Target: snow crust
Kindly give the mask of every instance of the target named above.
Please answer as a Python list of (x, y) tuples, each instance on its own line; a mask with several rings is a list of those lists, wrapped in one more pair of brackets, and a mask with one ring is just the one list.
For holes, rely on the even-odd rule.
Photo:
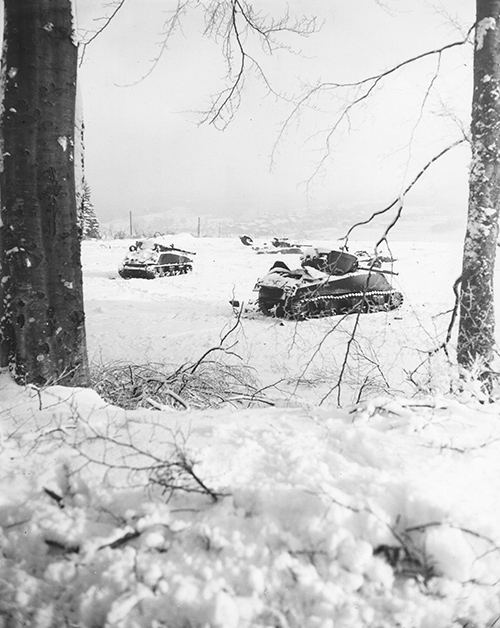
[[(394, 243), (396, 286), (406, 294), (402, 310), (360, 317), (357, 339), (368, 359), (358, 356), (346, 377), (341, 410), (331, 396), (321, 408), (316, 403), (334, 382), (353, 321), (335, 318), (292, 323), (261, 317), (244, 320), (234, 348), (267, 386), (281, 379), (277, 389), (269, 389), (275, 408), (190, 411), (125, 411), (111, 406), (89, 389), (17, 387), (5, 373), (0, 378), (0, 617), (8, 626), (105, 628), (245, 628), (249, 626), (305, 628), (481, 628), (494, 625), (500, 613), (500, 521), (497, 514), (500, 485), (500, 403), (480, 405), (466, 389), (454, 399), (441, 394), (451, 388), (447, 370), (439, 363), (422, 374), (430, 395), (417, 395), (403, 380), (404, 371), (422, 359), (419, 349), (436, 345), (449, 320), (440, 314), (453, 304), (452, 284), (460, 265), (459, 247), (442, 244)], [(176, 366), (203, 354), (235, 320), (227, 299), (251, 294), (254, 282), (267, 271), (277, 256), (258, 255), (232, 240), (196, 239), (183, 234), (168, 237), (168, 243), (197, 253), (192, 274), (156, 280), (121, 280), (116, 271), (134, 240), (83, 242), (84, 279), (89, 346), (93, 360), (162, 361)], [(169, 463), (178, 462), (180, 450), (212, 495), (184, 475), (168, 476)], [(376, 360), (391, 386), (392, 397), (366, 366)], [(299, 259), (279, 256), (291, 266)], [(367, 374), (374, 379), (360, 391)]]
[(476, 44), (476, 50), (481, 50), (484, 44), (484, 39), (486, 35), (488, 30), (494, 30), (496, 27), (496, 22), (495, 18), (491, 17), (485, 17), (477, 23), (476, 28), (475, 34)]
[(78, 16), (77, 9), (77, 0), (70, 0), (71, 9), (72, 31), (71, 35), (74, 46), (78, 46), (78, 21), (77, 14)]
[[(234, 628), (246, 626), (367, 627), (457, 628), (462, 625), (488, 626), (500, 614), (500, 527), (496, 509), (500, 487), (500, 406), (474, 407), (443, 399), (415, 400), (378, 398), (349, 410), (319, 409), (279, 409), (181, 413), (120, 410), (106, 405), (93, 391), (55, 387), (40, 391), (18, 388), (5, 375), (0, 380), (2, 431), (0, 486), (0, 544), (4, 558), (0, 564), (0, 615), (17, 617), (16, 625), (59, 626), (69, 622), (83, 627), (207, 626)], [(222, 496), (215, 502), (207, 495), (178, 491), (170, 498), (153, 484), (142, 451), (167, 462), (173, 456), (175, 440), (194, 458), (197, 475)], [(391, 563), (389, 550), (403, 545), (413, 558), (403, 556)], [(125, 443), (134, 443), (135, 454)]]
[(59, 144), (64, 152), (66, 152), (68, 145), (68, 138), (65, 136), (59, 136), (57, 139), (58, 144)]

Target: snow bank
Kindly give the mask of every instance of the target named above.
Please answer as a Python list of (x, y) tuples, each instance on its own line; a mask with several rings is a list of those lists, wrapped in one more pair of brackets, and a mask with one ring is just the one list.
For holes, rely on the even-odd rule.
[(1, 454), (0, 475), (0, 615), (7, 626), (62, 626), (125, 628), (149, 626), (237, 628), (241, 626), (439, 628), (492, 625), (500, 613), (500, 525), (496, 508), (500, 489), (500, 406), (465, 406), (442, 399), (421, 401), (376, 399), (349, 410), (287, 409), (204, 412), (127, 412), (108, 406), (92, 391), (54, 387), (43, 391), (18, 388), (5, 377), (0, 378)]

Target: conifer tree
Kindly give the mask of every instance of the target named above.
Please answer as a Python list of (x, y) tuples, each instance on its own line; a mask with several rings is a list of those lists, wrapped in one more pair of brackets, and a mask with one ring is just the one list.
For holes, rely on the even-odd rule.
[(84, 175), (78, 210), (78, 223), (82, 239), (99, 238), (101, 237), (99, 224), (91, 198), (91, 189)]

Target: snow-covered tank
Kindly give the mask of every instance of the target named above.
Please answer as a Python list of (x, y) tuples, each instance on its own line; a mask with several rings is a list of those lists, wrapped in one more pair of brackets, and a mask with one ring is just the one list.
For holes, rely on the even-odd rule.
[(354, 255), (343, 249), (335, 249), (320, 247), (311, 247), (307, 246), (302, 248), (301, 262), (302, 266), (310, 266), (319, 270), (332, 274), (342, 274), (358, 267), (359, 264), (363, 264), (371, 269), (381, 267), (383, 263), (392, 263), (396, 261), (392, 256), (383, 255), (378, 252), (370, 253), (364, 250), (357, 251)]
[[(257, 282), (255, 289), (258, 293), (257, 305), (259, 310), (265, 314), (294, 320), (351, 313), (389, 311), (400, 307), (403, 301), (403, 295), (398, 291), (393, 289), (386, 276), (391, 271), (384, 271), (374, 267), (360, 268), (357, 257), (343, 251), (329, 251), (322, 258), (320, 264), (311, 263), (311, 258), (304, 258), (302, 268), (292, 270), (281, 261), (275, 263), (267, 274)], [(323, 267), (318, 270), (317, 265)]]
[(167, 246), (158, 242), (147, 240), (140, 240), (129, 247), (129, 251), (117, 273), (124, 279), (135, 278), (140, 278), (153, 279), (170, 275), (184, 274), (192, 270), (193, 261), (191, 257), (196, 253), (183, 250), (178, 248), (173, 245)]

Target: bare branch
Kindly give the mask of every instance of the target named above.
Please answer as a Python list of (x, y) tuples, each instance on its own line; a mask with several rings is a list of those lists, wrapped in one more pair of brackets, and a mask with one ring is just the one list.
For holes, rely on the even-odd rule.
[(490, 538), (474, 530), (453, 524), (446, 521), (433, 521), (422, 524), (414, 525), (406, 528), (404, 533), (421, 532), (429, 528), (438, 527), (448, 527), (459, 530), (467, 534), (483, 541), (494, 547), (495, 551), (500, 551), (500, 547)]
[(159, 50), (156, 56), (150, 61), (150, 65), (146, 72), (137, 79), (129, 83), (118, 85), (121, 87), (131, 87), (140, 83), (146, 79), (154, 72), (167, 48), (169, 42), (173, 34), (180, 26), (182, 17), (190, 4), (190, 0), (178, 0), (176, 8), (171, 11), (169, 17), (164, 21), (162, 32), (162, 38), (158, 45), (159, 45)]
[(377, 245), (381, 244), (385, 239), (388, 233), (396, 223), (402, 211), (402, 200), (409, 192), (430, 167), (455, 147), (466, 142), (466, 138), (462, 138), (457, 140), (443, 149), (426, 163), (403, 191), (401, 195), (396, 198), (388, 205), (382, 209), (374, 212), (366, 219), (353, 224), (348, 230), (346, 234), (341, 239), (347, 243), (349, 237), (354, 230), (358, 227), (371, 223), (375, 218), (388, 212), (392, 209), (399, 203), (398, 213), (397, 217), (386, 230), (385, 234), (380, 239)]
[[(251, 5), (244, 0), (231, 0), (230, 16), (227, 22), (220, 2), (206, 14), (207, 25), (204, 33), (216, 39), (223, 36), (223, 50), (227, 65), (230, 84), (216, 95), (202, 122), (207, 122), (223, 129), (229, 124), (238, 106), (248, 67), (254, 67), (270, 93), (276, 97), (290, 102), (290, 99), (273, 89), (260, 64), (249, 52), (244, 40), (249, 32), (257, 35), (261, 46), (270, 56), (276, 49), (290, 49), (275, 38), (277, 34), (290, 33), (301, 36), (308, 36), (317, 30), (316, 18), (302, 18), (292, 23), (288, 13), (278, 19), (256, 13)], [(236, 49), (238, 62), (234, 70), (234, 49)]]
[(295, 395), (301, 382), (302, 382), (308, 370), (314, 361), (316, 357), (320, 352), (324, 344), (331, 335), (337, 330), (340, 325), (346, 318), (349, 314), (343, 314), (339, 320), (324, 334), (320, 341), (315, 347), (313, 352), (305, 365), (296, 381), (294, 386), (293, 395)]
[(240, 101), (241, 94), (249, 69), (254, 69), (268, 91), (277, 98), (290, 102), (289, 97), (274, 90), (261, 64), (249, 50), (249, 36), (254, 35), (253, 41), (259, 43), (262, 50), (269, 55), (280, 49), (291, 50), (278, 36), (285, 33), (301, 36), (307, 36), (317, 31), (317, 17), (302, 17), (292, 22), (288, 12), (277, 18), (255, 11), (252, 5), (245, 0), (209, 0), (205, 3), (200, 3), (196, 0), (177, 0), (177, 5), (164, 23), (158, 53), (152, 60), (147, 71), (134, 82), (120, 85), (124, 87), (135, 85), (150, 76), (158, 65), (166, 50), (171, 36), (181, 25), (182, 18), (189, 9), (203, 11), (205, 22), (203, 35), (221, 43), (222, 53), (226, 63), (228, 85), (213, 96), (211, 105), (202, 115), (201, 123), (208, 123), (222, 129), (226, 127), (232, 119)]
[(470, 42), (470, 35), (475, 27), (475, 23), (469, 29), (466, 35), (461, 39), (410, 57), (396, 64), (381, 72), (356, 81), (348, 82), (333, 82), (329, 81), (321, 82), (306, 92), (296, 103), (282, 125), (273, 147), (271, 155), (271, 163), (274, 163), (277, 149), (284, 135), (292, 121), (306, 104), (309, 104), (313, 97), (317, 96), (324, 92), (348, 88), (361, 88), (367, 86), (365, 90), (354, 98), (343, 110), (328, 132), (325, 142), (325, 153), (309, 179), (309, 182), (316, 175), (327, 158), (329, 153), (331, 138), (344, 120), (348, 119), (350, 112), (358, 105), (369, 97), (377, 86), (388, 77), (405, 67), (428, 58), (436, 56), (440, 58), (443, 53)]
[(460, 288), (462, 280), (461, 274), (455, 281), (453, 285), (453, 291), (455, 296), (455, 300), (445, 340), (442, 346), (445, 350), (451, 339), (452, 332), (457, 318), (460, 301)]
[(337, 389), (337, 403), (339, 407), (341, 404), (341, 388), (344, 375), (353, 343), (355, 339), (356, 333), (358, 327), (361, 314), (358, 312), (356, 315), (355, 323), (349, 337), (340, 371), (336, 382), (325, 394), (320, 401), (318, 405), (322, 405), (331, 394)]
[(421, 123), (426, 105), (439, 74), (441, 65), (442, 54), (440, 53), (437, 58), (436, 68), (428, 85), (421, 103), (418, 117), (411, 131), (410, 138), (408, 144), (408, 157), (404, 175), (402, 179), (403, 183), (406, 178), (411, 160), (413, 143), (418, 127)]
[(104, 18), (103, 25), (88, 39), (82, 44), (81, 51), (80, 60), (79, 64), (81, 68), (83, 62), (87, 48), (97, 37), (101, 35), (104, 30), (108, 27), (114, 18), (123, 6), (126, 0), (117, 0), (116, 6), (110, 15)]
[[(232, 29), (240, 54), (240, 65), (232, 85), (221, 93), (214, 103), (209, 113), (212, 114), (207, 118), (210, 124), (213, 124), (221, 117), (224, 110), (231, 101), (235, 94), (239, 96), (240, 90), (243, 84), (243, 78), (245, 67), (246, 55), (238, 28), (236, 16), (239, 3), (234, 0), (232, 4), (231, 19)], [(231, 30), (228, 35), (230, 38)], [(230, 55), (227, 56), (230, 60)]]
[[(241, 319), (243, 308), (243, 304), (239, 310), (236, 321), (232, 327), (223, 335), (218, 346), (212, 347), (207, 350), (189, 370), (189, 373), (192, 374), (197, 370), (200, 365), (206, 358), (210, 354), (215, 351), (222, 351), (226, 353), (228, 352), (228, 349), (224, 347), (224, 344), (227, 339), (241, 324)], [(237, 343), (233, 343), (230, 348), (232, 348)], [(233, 356), (237, 354), (232, 353)]]

